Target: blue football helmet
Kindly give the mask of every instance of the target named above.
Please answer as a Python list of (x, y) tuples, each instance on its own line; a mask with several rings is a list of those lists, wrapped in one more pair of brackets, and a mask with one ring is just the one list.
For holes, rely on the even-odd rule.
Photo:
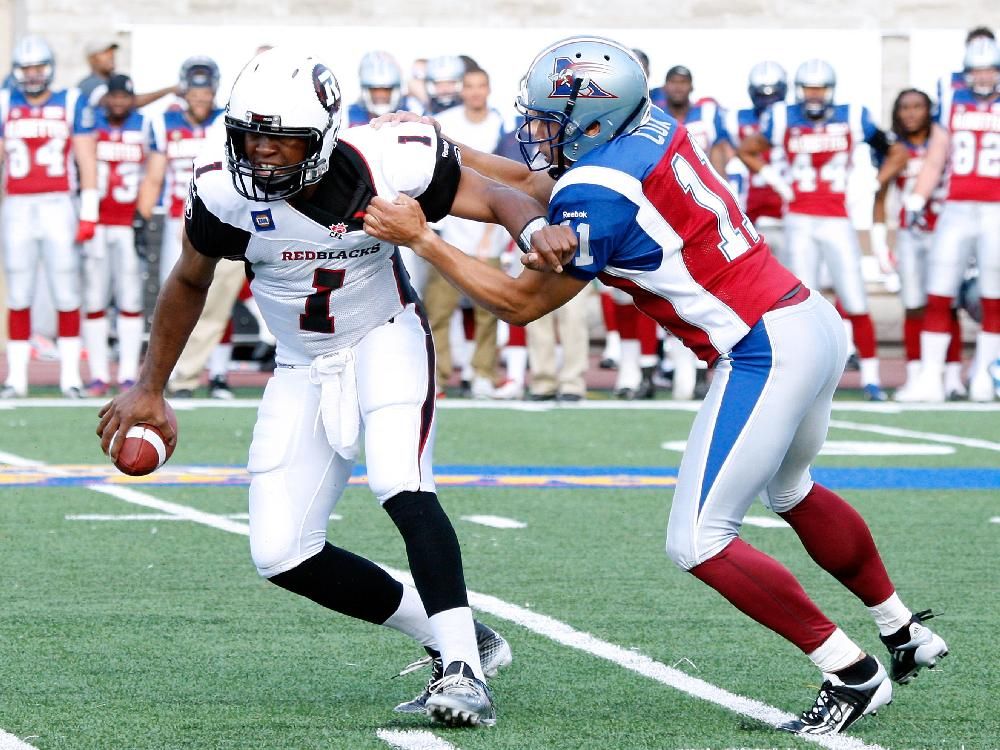
[[(801, 104), (807, 116), (816, 119), (822, 118), (833, 103), (836, 84), (836, 75), (832, 66), (826, 60), (812, 59), (802, 63), (797, 70), (795, 76), (795, 92), (796, 102)], [(824, 93), (821, 99), (806, 98), (804, 88), (824, 88)]]
[[(546, 49), (535, 58), (521, 82), (521, 92), (516, 101), (517, 107), (526, 120), (516, 133), (524, 160), (533, 171), (554, 167), (556, 176), (567, 168), (566, 161), (575, 162), (596, 148), (620, 136), (631, 132), (649, 119), (651, 107), (648, 97), (648, 83), (641, 63), (629, 48), (609, 39), (593, 36), (577, 36), (560, 41)], [(543, 143), (558, 162), (538, 164), (537, 150)], [(540, 128), (535, 123), (548, 124)]]
[(456, 55), (443, 55), (429, 59), (426, 66), (425, 85), (431, 108), (435, 113), (457, 105), (461, 102), (461, 91), (463, 79), (466, 72), (466, 65), (462, 58)]
[(787, 93), (787, 75), (783, 67), (774, 61), (762, 61), (753, 66), (749, 74), (748, 83), (748, 93), (756, 111), (762, 111), (772, 104), (785, 100)]
[[(15, 83), (20, 90), (29, 95), (38, 95), (43, 93), (51, 86), (54, 76), (54, 59), (51, 49), (45, 40), (38, 36), (31, 35), (20, 39), (13, 50), (12, 59), (12, 73)], [(41, 70), (28, 73), (25, 68), (41, 66)]]

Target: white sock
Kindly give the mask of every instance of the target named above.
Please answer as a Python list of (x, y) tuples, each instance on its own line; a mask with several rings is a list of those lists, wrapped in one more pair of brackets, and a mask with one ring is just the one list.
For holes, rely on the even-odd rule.
[(948, 362), (945, 364), (944, 381), (946, 393), (954, 391), (964, 392), (965, 389), (961, 377), (962, 366), (961, 362)]
[(902, 603), (895, 591), (889, 598), (880, 604), (867, 608), (879, 629), (880, 635), (885, 636), (893, 634), (910, 622), (913, 613)]
[(232, 344), (219, 343), (213, 350), (209, 358), (208, 366), (210, 378), (220, 377), (224, 379), (227, 377), (229, 366), (232, 356)]
[(142, 316), (127, 316), (119, 315), (117, 319), (117, 329), (119, 344), (119, 365), (117, 379), (119, 383), (130, 380), (135, 381), (138, 377), (138, 371), (144, 328), (144, 320)]
[(640, 342), (636, 339), (622, 339), (618, 369), (618, 373), (615, 386), (616, 390), (627, 389), (637, 389), (641, 381), (641, 372), (639, 363), (640, 357)]
[(922, 370), (928, 374), (935, 373), (940, 374), (943, 370), (946, 358), (947, 349), (950, 342), (950, 334), (927, 331), (921, 331), (921, 355)]
[(80, 337), (58, 337), (57, 346), (60, 362), (60, 388), (64, 391), (72, 387), (82, 388), (79, 366), (82, 346)]
[(908, 383), (913, 381), (919, 374), (921, 366), (921, 361), (919, 360), (909, 360), (906, 364), (906, 382)]
[(640, 369), (641, 368), (655, 367), (659, 360), (658, 356), (654, 354), (641, 354), (639, 360)]
[(527, 349), (523, 346), (509, 346), (505, 348), (506, 356), (506, 369), (508, 379), (522, 386), (524, 385), (526, 377), (527, 363)]
[(813, 662), (824, 674), (828, 675), (850, 666), (864, 656), (864, 652), (838, 627), (831, 636), (819, 647), (808, 655)]
[(6, 351), (8, 367), (8, 374), (5, 384), (11, 386), (20, 394), (27, 393), (28, 368), (30, 357), (30, 341), (18, 340), (8, 340), (6, 347)]
[(110, 375), (108, 359), (108, 333), (109, 327), (107, 317), (103, 315), (98, 318), (85, 318), (81, 324), (81, 329), (84, 345), (87, 351), (90, 376), (91, 381), (97, 380), (106, 383), (110, 382)]
[(478, 679), (484, 680), (472, 616), (470, 607), (459, 607), (441, 612), (429, 617), (429, 623), (446, 669), (451, 662), (462, 661), (469, 665)]
[(602, 359), (609, 359), (617, 361), (619, 359), (621, 350), (621, 339), (619, 331), (608, 331), (606, 334), (605, 344), (602, 355)]
[(437, 650), (438, 646), (433, 634), (430, 623), (419, 595), (413, 586), (403, 584), (403, 594), (399, 607), (382, 625), (406, 634), (424, 646)]
[(873, 385), (880, 386), (879, 360), (877, 357), (860, 359), (860, 374), (862, 385)]
[(975, 365), (976, 369), (970, 372), (970, 380), (981, 374), (988, 374), (988, 367), (995, 362), (1000, 354), (1000, 333), (996, 333), (981, 331), (977, 335), (976, 346)]

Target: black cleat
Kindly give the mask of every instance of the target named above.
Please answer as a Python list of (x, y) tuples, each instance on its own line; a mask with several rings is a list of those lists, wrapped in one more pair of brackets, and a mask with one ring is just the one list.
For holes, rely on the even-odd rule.
[(885, 644), (891, 655), (890, 675), (893, 681), (899, 684), (907, 684), (916, 677), (922, 667), (934, 667), (940, 659), (948, 654), (948, 646), (942, 638), (921, 623), (936, 616), (928, 609), (914, 614), (908, 624), (892, 635), (880, 636), (880, 640)]
[(822, 685), (814, 704), (796, 719), (779, 725), (779, 729), (797, 734), (820, 735), (840, 733), (865, 715), (874, 714), (879, 708), (890, 703), (892, 699), (892, 685), (884, 668), (877, 663), (877, 672), (873, 678), (859, 685), (850, 686), (843, 684), (834, 685), (828, 678)]

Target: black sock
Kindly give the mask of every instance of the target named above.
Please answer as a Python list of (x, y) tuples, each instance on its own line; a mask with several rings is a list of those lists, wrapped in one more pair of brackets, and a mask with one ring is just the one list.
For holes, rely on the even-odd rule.
[(327, 543), (320, 552), (290, 570), (277, 574), (269, 579), (272, 583), (309, 599), (327, 608), (349, 616), (381, 625), (397, 610), (402, 599), (403, 585), (371, 561)]
[(460, 548), (453, 526), (439, 503), (435, 492), (401, 492), (382, 504), (399, 530), (405, 543), (410, 570), (428, 616), (459, 607), (469, 607), (464, 579)]
[(872, 679), (878, 673), (878, 662), (872, 655), (866, 655), (863, 659), (841, 670), (835, 672), (836, 676), (849, 686), (862, 684)]

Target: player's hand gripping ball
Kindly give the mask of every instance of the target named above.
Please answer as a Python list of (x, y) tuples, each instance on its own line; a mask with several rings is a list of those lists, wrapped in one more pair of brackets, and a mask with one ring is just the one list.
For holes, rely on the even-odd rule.
[[(116, 467), (123, 473), (133, 476), (141, 476), (149, 474), (164, 464), (173, 453), (173, 446), (167, 444), (159, 430), (152, 425), (141, 423), (130, 428), (125, 437), (117, 458), (114, 462)], [(165, 411), (168, 422), (176, 434), (178, 428), (175, 414), (169, 403), (165, 403)], [(120, 439), (119, 435), (114, 440)]]

